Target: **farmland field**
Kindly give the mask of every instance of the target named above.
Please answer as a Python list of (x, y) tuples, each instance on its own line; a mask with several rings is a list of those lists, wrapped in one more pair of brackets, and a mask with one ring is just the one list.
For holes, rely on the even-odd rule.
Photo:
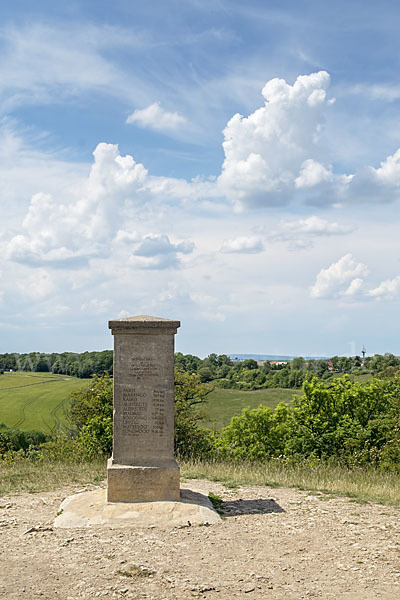
[(206, 415), (205, 424), (219, 429), (223, 426), (228, 424), (232, 416), (240, 415), (242, 409), (247, 407), (256, 408), (261, 404), (269, 407), (273, 409), (279, 402), (289, 402), (295, 394), (301, 394), (301, 389), (294, 389), (274, 388), (251, 391), (246, 391), (231, 389), (217, 389), (209, 395), (205, 404), (201, 406), (202, 413)]
[[(10, 427), (26, 430), (34, 429), (53, 434), (65, 421), (65, 410), (68, 405), (69, 394), (73, 391), (88, 386), (90, 380), (77, 378), (65, 375), (55, 375), (51, 373), (9, 372), (0, 375), (0, 422)], [(244, 407), (256, 408), (261, 404), (273, 408), (280, 402), (289, 402), (294, 395), (302, 390), (292, 389), (272, 388), (263, 390), (247, 391), (224, 389), (217, 389), (210, 394), (206, 403), (199, 408), (205, 416), (205, 425), (218, 429), (229, 423), (232, 416), (240, 414)]]
[(65, 375), (55, 375), (51, 373), (9, 372), (0, 375), (0, 422), (10, 427), (26, 430), (40, 430), (46, 433), (54, 433), (60, 425), (64, 423), (65, 416), (64, 411), (68, 404), (68, 398), (71, 392), (88, 385), (89, 380), (72, 377)]

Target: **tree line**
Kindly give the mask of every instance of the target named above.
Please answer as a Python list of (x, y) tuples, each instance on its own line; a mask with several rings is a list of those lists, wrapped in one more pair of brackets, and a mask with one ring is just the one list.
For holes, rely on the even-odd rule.
[(89, 378), (96, 374), (100, 375), (106, 373), (112, 374), (113, 366), (113, 350), (105, 350), (98, 352), (92, 352), (74, 353), (70, 352), (56, 353), (41, 353), (37, 352), (23, 353), (10, 353), (0, 354), (0, 373), (7, 371), (48, 372), (56, 374), (63, 374), (80, 378)]
[[(234, 361), (225, 354), (219, 355), (212, 353), (203, 359), (191, 354), (183, 354), (179, 351), (175, 355), (175, 367), (182, 372), (198, 375), (202, 383), (213, 382), (218, 387), (231, 389), (252, 390), (277, 387), (286, 388), (300, 388), (304, 382), (314, 377), (325, 380), (345, 374), (358, 375), (368, 373), (375, 374), (394, 371), (400, 368), (400, 359), (390, 353), (366, 357), (364, 361), (358, 356), (351, 357), (335, 356), (326, 360), (308, 359), (298, 357), (286, 362), (265, 361), (261, 366), (254, 360)], [(0, 374), (7, 371), (47, 372), (85, 378), (106, 373), (112, 375), (113, 371), (113, 350), (77, 353), (68, 352), (58, 353), (10, 353), (0, 354)]]
[(307, 360), (302, 357), (297, 357), (289, 361), (266, 361), (261, 365), (255, 360), (234, 361), (226, 355), (211, 354), (204, 359), (189, 354), (175, 353), (175, 365), (177, 369), (190, 374), (196, 373), (202, 383), (213, 382), (217, 386), (223, 388), (249, 390), (278, 387), (285, 388), (300, 388), (304, 382), (316, 377), (322, 380), (329, 380), (338, 376), (346, 374), (359, 375), (369, 373), (373, 375), (384, 372), (388, 369), (395, 371), (400, 368), (400, 359), (389, 352), (383, 355), (376, 354), (363, 360), (359, 356), (349, 357), (334, 356), (329, 359), (311, 359)]

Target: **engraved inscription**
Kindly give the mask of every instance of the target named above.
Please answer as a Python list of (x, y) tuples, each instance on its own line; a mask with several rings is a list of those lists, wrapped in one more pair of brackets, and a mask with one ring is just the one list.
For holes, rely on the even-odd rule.
[(124, 389), (122, 396), (122, 434), (131, 435), (135, 436), (149, 433), (149, 427), (147, 411), (146, 393), (143, 391), (139, 391), (132, 389)]
[(139, 382), (151, 377), (156, 377), (159, 373), (159, 367), (157, 362), (153, 358), (147, 357), (149, 358), (144, 357), (140, 358), (132, 358), (129, 367), (129, 375), (134, 377)]
[(151, 430), (152, 434), (160, 435), (164, 435), (165, 413), (165, 391), (161, 390), (153, 390), (152, 418), (152, 428)]

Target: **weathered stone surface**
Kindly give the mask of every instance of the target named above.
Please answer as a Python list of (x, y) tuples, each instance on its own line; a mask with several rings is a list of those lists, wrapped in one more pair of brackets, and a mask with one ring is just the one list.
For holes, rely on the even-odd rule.
[(108, 463), (108, 489), (107, 498), (109, 502), (132, 502), (133, 499), (140, 499), (141, 502), (163, 500), (180, 501), (180, 470), (178, 465), (175, 460), (162, 465), (152, 466), (135, 466), (116, 464), (112, 464), (111, 458)]
[(182, 490), (179, 502), (170, 501), (144, 502), (120, 502), (114, 503), (106, 502), (106, 490), (100, 489), (81, 493), (70, 496), (63, 501), (60, 507), (62, 511), (55, 519), (54, 526), (60, 528), (105, 526), (128, 527), (158, 527), (164, 529), (180, 526), (214, 524), (221, 522), (220, 517), (213, 508), (207, 496), (190, 490)]
[(108, 466), (108, 501), (134, 502), (133, 501), (179, 500), (179, 468), (174, 458), (174, 335), (181, 324), (177, 321), (141, 315), (133, 317), (109, 321), (109, 326), (114, 336), (114, 415), (113, 454)]

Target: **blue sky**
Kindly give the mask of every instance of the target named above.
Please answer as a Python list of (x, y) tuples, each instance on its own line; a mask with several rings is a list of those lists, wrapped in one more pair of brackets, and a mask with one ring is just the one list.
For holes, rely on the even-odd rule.
[(400, 9), (397, 2), (344, 1), (250, 2), (194, 0), (141, 2), (116, 0), (59, 3), (18, 1), (0, 6), (0, 352), (90, 350), (111, 347), (108, 320), (122, 315), (147, 314), (182, 320), (176, 349), (200, 355), (225, 352), (324, 355), (359, 353), (364, 343), (369, 353), (390, 351), (399, 354), (400, 255), (398, 206), (400, 191), (400, 37)]

